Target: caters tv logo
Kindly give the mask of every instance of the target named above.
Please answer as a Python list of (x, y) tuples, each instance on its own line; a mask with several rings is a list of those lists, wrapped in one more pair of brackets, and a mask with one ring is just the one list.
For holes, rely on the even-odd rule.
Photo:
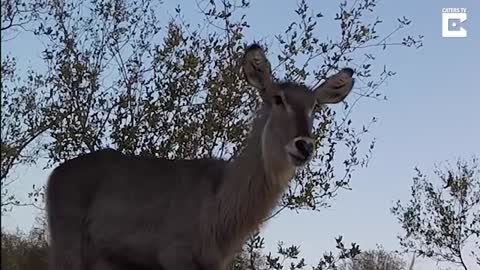
[(467, 37), (467, 30), (463, 27), (464, 23), (467, 19), (467, 8), (442, 8), (442, 37)]

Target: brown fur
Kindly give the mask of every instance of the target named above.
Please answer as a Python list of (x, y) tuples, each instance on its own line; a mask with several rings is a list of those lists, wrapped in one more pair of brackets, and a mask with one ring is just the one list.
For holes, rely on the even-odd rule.
[(216, 159), (174, 160), (124, 155), (114, 150), (102, 150), (70, 160), (56, 168), (50, 177), (47, 188), (47, 208), (51, 239), (51, 257), (50, 266), (51, 270), (120, 269), (157, 269), (174, 270), (204, 269), (217, 270), (224, 269), (246, 239), (261, 223), (272, 209), (293, 176), (297, 167), (305, 164), (312, 155), (313, 147), (311, 140), (311, 111), (316, 101), (322, 103), (337, 103), (349, 93), (353, 83), (351, 70), (343, 70), (313, 91), (298, 84), (273, 82), (268, 61), (259, 45), (252, 45), (246, 51), (243, 68), (247, 81), (259, 90), (264, 102), (257, 114), (245, 148), (230, 163)]

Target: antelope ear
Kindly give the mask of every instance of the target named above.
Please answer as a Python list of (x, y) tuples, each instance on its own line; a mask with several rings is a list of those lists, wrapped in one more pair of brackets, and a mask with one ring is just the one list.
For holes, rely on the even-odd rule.
[(245, 77), (248, 83), (262, 92), (262, 96), (265, 90), (272, 82), (271, 66), (265, 55), (263, 49), (257, 44), (252, 44), (245, 50), (245, 54), (242, 61), (242, 70)]
[(354, 71), (349, 68), (345, 68), (336, 74), (326, 79), (327, 80), (314, 90), (317, 101), (322, 104), (330, 104), (337, 103), (345, 99), (351, 91), (353, 87), (354, 83), (354, 79), (352, 78)]

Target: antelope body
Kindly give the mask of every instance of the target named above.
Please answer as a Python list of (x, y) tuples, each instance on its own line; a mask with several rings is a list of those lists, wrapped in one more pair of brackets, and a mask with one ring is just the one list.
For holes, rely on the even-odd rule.
[(246, 49), (241, 68), (248, 83), (258, 89), (263, 101), (254, 121), (246, 146), (231, 162), (217, 159), (171, 160), (150, 157), (128, 156), (114, 150), (103, 150), (81, 156), (63, 163), (52, 172), (47, 185), (47, 209), (51, 240), (50, 270), (123, 269), (146, 269), (187, 270), (198, 269), (223, 270), (248, 237), (261, 223), (274, 207), (297, 169), (309, 161), (314, 151), (312, 136), (312, 112), (316, 103), (324, 104), (341, 102), (349, 93), (353, 86), (352, 69), (344, 69), (326, 80), (316, 89), (311, 90), (302, 85), (286, 82), (274, 82), (269, 63), (261, 47), (254, 44)]

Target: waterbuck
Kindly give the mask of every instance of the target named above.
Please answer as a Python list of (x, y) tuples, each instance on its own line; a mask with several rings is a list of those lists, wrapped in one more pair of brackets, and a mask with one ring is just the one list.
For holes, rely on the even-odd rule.
[(253, 44), (245, 50), (242, 65), (242, 71), (248, 83), (257, 89), (263, 101), (256, 115), (245, 147), (229, 162), (219, 159), (170, 160), (158, 158), (126, 155), (114, 150), (103, 150), (83, 155), (62, 164), (54, 170), (49, 178), (47, 189), (47, 209), (51, 240), (50, 265), (52, 270), (117, 269), (144, 269), (185, 270), (201, 269), (220, 270), (225, 268), (250, 234), (255, 231), (272, 210), (298, 168), (306, 164), (313, 155), (314, 147), (312, 136), (312, 112), (316, 104), (339, 103), (349, 94), (353, 86), (353, 70), (347, 68), (328, 78), (317, 89), (309, 89), (305, 86), (291, 82), (275, 82), (272, 76), (270, 64), (260, 46)]

